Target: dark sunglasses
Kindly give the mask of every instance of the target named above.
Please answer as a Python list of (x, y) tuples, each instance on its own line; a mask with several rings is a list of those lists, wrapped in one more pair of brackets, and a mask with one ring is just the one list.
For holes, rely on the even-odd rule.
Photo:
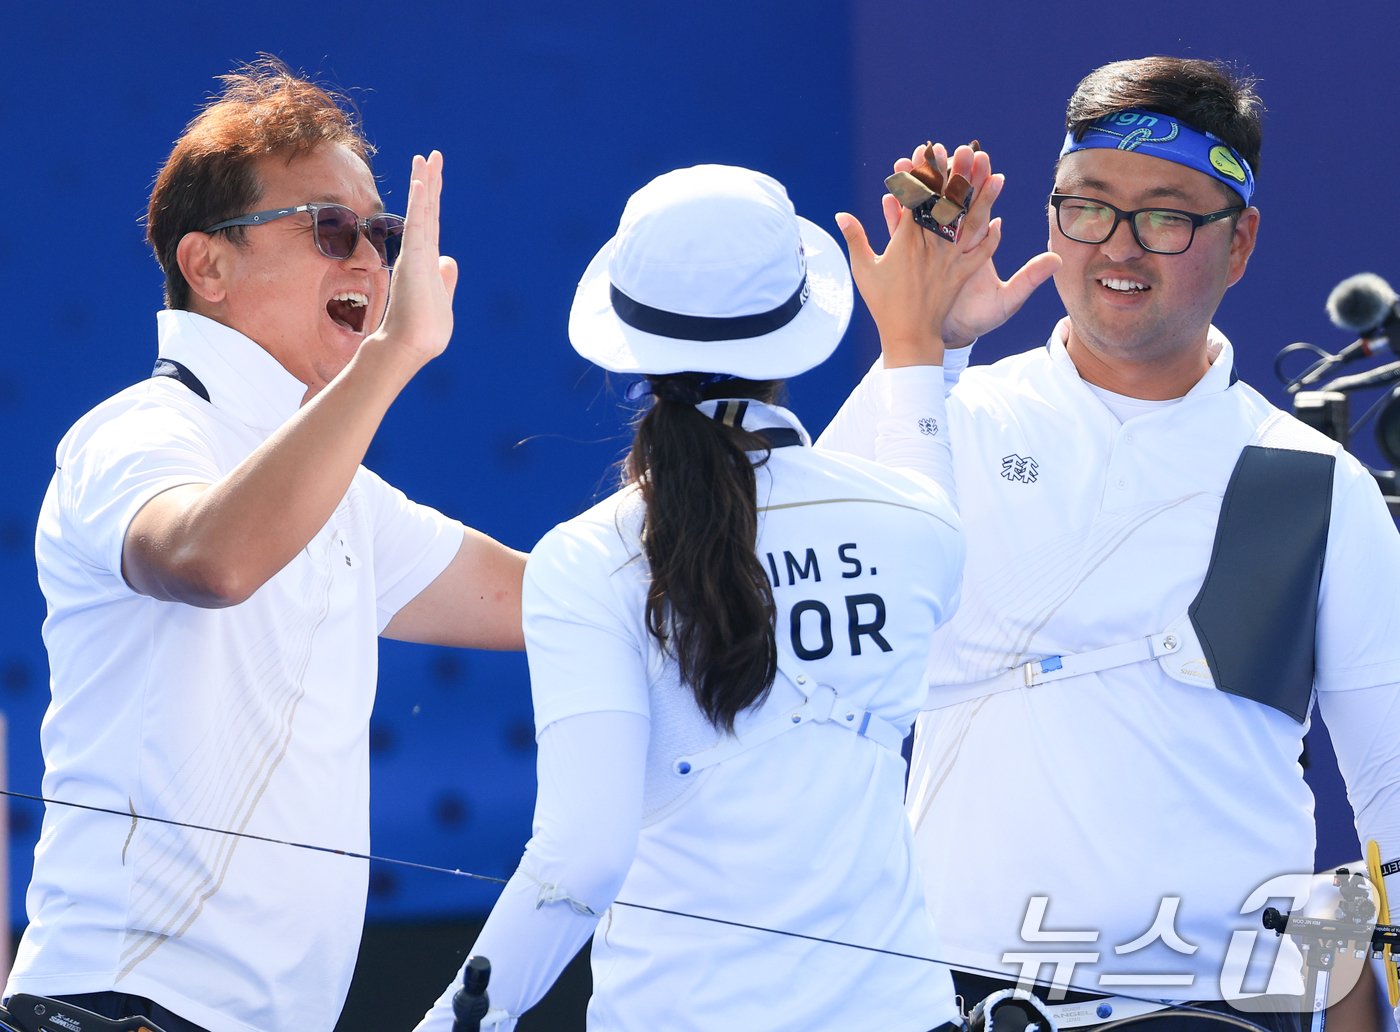
[(401, 250), (405, 221), (402, 216), (384, 213), (361, 218), (349, 207), (334, 203), (309, 203), (298, 206), (254, 212), (222, 221), (203, 231), (209, 233), (237, 226), (258, 225), (306, 211), (312, 215), (313, 237), (319, 252), (330, 259), (343, 260), (353, 255), (362, 231), (380, 257), (381, 265), (391, 270)]

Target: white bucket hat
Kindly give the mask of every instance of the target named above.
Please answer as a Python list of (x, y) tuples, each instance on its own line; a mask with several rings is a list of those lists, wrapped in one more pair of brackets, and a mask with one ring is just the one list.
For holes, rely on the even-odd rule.
[(660, 374), (688, 371), (726, 374), (752, 380), (785, 379), (817, 366), (833, 352), (848, 325), (853, 303), (850, 272), (842, 250), (828, 233), (796, 214), (783, 186), (767, 175), (735, 166), (702, 165), (664, 173), (633, 194), (625, 206), (616, 235), (594, 256), (578, 286), (569, 319), (569, 338), (578, 354), (614, 373)]

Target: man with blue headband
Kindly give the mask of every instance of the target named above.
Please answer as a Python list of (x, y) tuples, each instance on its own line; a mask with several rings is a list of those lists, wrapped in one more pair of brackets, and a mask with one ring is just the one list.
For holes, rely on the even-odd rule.
[[(960, 610), (935, 636), (927, 707), (917, 724), (907, 803), (935, 917), (964, 1000), (1019, 982), (1036, 982), (1064, 1027), (1082, 1027), (1157, 1010), (1152, 1029), (1212, 1029), (1226, 1016), (1278, 1030), (1300, 1027), (1298, 954), (1260, 925), (1265, 904), (1301, 909), (1314, 858), (1313, 799), (1297, 764), (1315, 699), (1331, 733), (1363, 841), (1377, 841), (1390, 897), (1399, 895), (1400, 828), (1400, 540), (1373, 476), (1337, 444), (1277, 409), (1235, 375), (1232, 345), (1211, 322), (1226, 290), (1242, 277), (1256, 242), (1261, 105), (1250, 84), (1216, 62), (1155, 57), (1104, 65), (1082, 80), (1067, 106), (1067, 134), (1047, 207), (1049, 248), (1004, 282), (989, 262), (944, 323), (950, 433), (968, 552)], [(1067, 314), (1042, 348), (958, 373), (973, 338), (997, 328), (1052, 273)], [(870, 452), (879, 398), (863, 383), (821, 438), (823, 447)], [(939, 175), (986, 175), (985, 154), (932, 148)], [(858, 284), (871, 251), (858, 224), (845, 227)], [(884, 214), (892, 224), (909, 214), (887, 197)]]

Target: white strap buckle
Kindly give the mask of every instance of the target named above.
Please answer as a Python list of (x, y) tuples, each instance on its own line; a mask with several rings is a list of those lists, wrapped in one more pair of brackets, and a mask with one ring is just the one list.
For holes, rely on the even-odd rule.
[(812, 722), (825, 722), (831, 720), (838, 698), (836, 690), (830, 685), (818, 684), (817, 688), (807, 699), (805, 704), (792, 712), (792, 723), (800, 723), (805, 719)]
[[(770, 740), (782, 733), (804, 724), (830, 722), (847, 728), (897, 753), (902, 749), (904, 731), (870, 711), (842, 704), (835, 687), (819, 683), (802, 704), (738, 735), (727, 736), (709, 749), (676, 758), (671, 767), (677, 775), (688, 776)], [(800, 690), (804, 690), (808, 680), (805, 675), (799, 675), (795, 680)]]
[(1029, 688), (1052, 678), (1045, 676), (1061, 670), (1063, 666), (1062, 656), (1052, 656), (1036, 661), (1029, 661), (1022, 666), (1024, 685)]

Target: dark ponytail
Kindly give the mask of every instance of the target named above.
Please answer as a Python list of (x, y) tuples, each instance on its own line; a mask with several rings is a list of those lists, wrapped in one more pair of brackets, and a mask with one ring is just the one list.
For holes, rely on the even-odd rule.
[[(755, 553), (758, 521), (754, 467), (766, 461), (769, 445), (762, 435), (721, 424), (694, 407), (705, 396), (773, 401), (781, 383), (734, 380), (702, 386), (700, 373), (681, 373), (650, 377), (655, 403), (638, 421), (633, 446), (624, 463), (624, 480), (637, 485), (646, 504), (642, 540), (651, 575), (646, 611), (647, 629), (678, 663), (682, 680), (691, 687), (700, 708), (715, 727), (732, 732), (737, 714), (765, 698), (777, 673), (774, 600), (768, 576)], [(756, 463), (746, 452), (765, 453)]]

